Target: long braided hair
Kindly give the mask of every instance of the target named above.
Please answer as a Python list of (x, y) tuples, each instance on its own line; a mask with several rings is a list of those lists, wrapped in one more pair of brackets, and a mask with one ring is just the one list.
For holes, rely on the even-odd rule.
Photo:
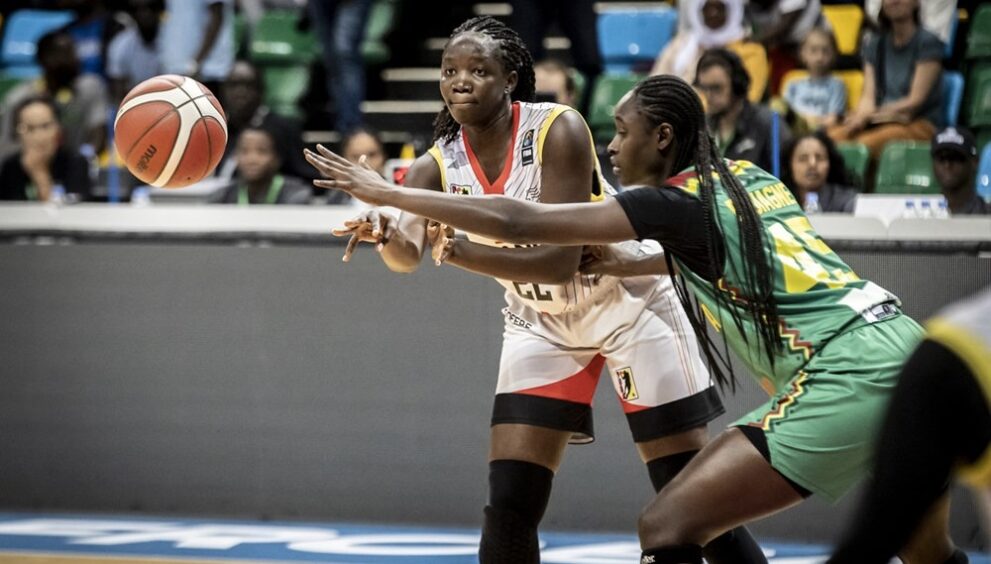
[[(703, 206), (704, 228), (706, 232), (708, 261), (719, 274), (722, 270), (723, 252), (727, 253), (720, 216), (718, 212), (713, 177), (717, 175), (723, 188), (732, 202), (740, 235), (738, 251), (743, 258), (743, 273), (735, 273), (742, 284), (742, 299), (734, 300), (754, 321), (758, 329), (758, 338), (773, 365), (776, 352), (781, 346), (777, 305), (773, 297), (774, 267), (765, 250), (765, 235), (760, 218), (746, 190), (721, 157), (707, 131), (704, 111), (699, 97), (687, 82), (675, 76), (661, 75), (642, 80), (632, 91), (640, 113), (653, 128), (665, 123), (670, 124), (674, 131), (676, 156), (673, 171), (694, 167), (699, 183), (698, 195)], [(674, 282), (678, 295), (699, 338), (701, 347), (719, 384), (736, 388), (725, 339), (721, 355), (706, 331), (704, 316), (697, 301), (693, 302), (684, 278), (676, 275)], [(721, 310), (729, 311), (738, 330), (746, 338), (743, 322), (731, 296), (717, 288), (715, 295)], [(671, 257), (667, 255), (668, 267), (673, 272)]]
[[(453, 31), (448, 41), (448, 45), (459, 35), (472, 32), (483, 34), (497, 42), (499, 46), (495, 54), (507, 73), (515, 71), (518, 77), (516, 88), (511, 92), (511, 101), (533, 102), (535, 95), (535, 81), (533, 59), (525, 44), (516, 32), (504, 24), (488, 16), (483, 16), (467, 20)], [(433, 141), (450, 141), (456, 138), (460, 128), (446, 106), (438, 114), (433, 122), (434, 128)]]

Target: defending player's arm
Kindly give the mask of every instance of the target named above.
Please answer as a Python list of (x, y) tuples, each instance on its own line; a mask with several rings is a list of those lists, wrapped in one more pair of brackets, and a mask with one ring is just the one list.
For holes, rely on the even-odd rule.
[(631, 277), (649, 275), (666, 275), (670, 274), (663, 251), (652, 253), (639, 252), (622, 245), (595, 245), (584, 248), (580, 270), (583, 274), (606, 275), (618, 277)]
[[(448, 244), (446, 263), (483, 275), (522, 282), (561, 284), (570, 280), (577, 272), (581, 256), (581, 247), (542, 246), (523, 248), (502, 248), (476, 243), (463, 239), (455, 239)], [(543, 148), (541, 178), (541, 203), (564, 203), (589, 201), (595, 169), (588, 133), (583, 120), (577, 113), (569, 111), (557, 117), (549, 129)]]
[(503, 196), (458, 196), (421, 190), (402, 188), (388, 183), (372, 171), (356, 166), (318, 144), (319, 154), (307, 150), (306, 157), (325, 177), (332, 179), (313, 181), (318, 187), (343, 190), (363, 201), (375, 205), (388, 205), (499, 241), (518, 244), (537, 243), (564, 245), (576, 245), (619, 242), (636, 238), (636, 233), (624, 209), (614, 198), (592, 203), (573, 203), (553, 204), (529, 202)]

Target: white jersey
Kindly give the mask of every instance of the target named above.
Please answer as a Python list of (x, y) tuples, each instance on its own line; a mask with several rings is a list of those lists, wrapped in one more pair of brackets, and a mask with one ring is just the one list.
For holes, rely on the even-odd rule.
[[(502, 195), (528, 201), (541, 201), (542, 148), (547, 134), (554, 120), (563, 113), (574, 109), (560, 104), (518, 102), (513, 104), (513, 135), (511, 159), (496, 181), (490, 184), (465, 137), (463, 129), (453, 141), (436, 143), (429, 151), (437, 162), (440, 169), (444, 191), (452, 194), (478, 196), (487, 195)], [(605, 276), (596, 281), (593, 276), (576, 274), (570, 282), (562, 285), (551, 285), (496, 279), (506, 290), (506, 300), (511, 305), (518, 303), (544, 313), (557, 314), (570, 311), (616, 284), (619, 278)], [(589, 137), (595, 165), (594, 178), (589, 187), (590, 200), (600, 200), (605, 193), (614, 193), (601, 174)], [(483, 244), (509, 248), (514, 245), (491, 240), (469, 232), (469, 240)], [(640, 243), (630, 242), (634, 248), (640, 247)]]

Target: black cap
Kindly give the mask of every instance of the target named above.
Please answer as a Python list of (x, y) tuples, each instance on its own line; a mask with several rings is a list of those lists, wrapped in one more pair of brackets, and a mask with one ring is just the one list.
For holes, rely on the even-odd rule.
[(966, 158), (976, 158), (978, 154), (975, 139), (972, 133), (963, 127), (949, 126), (937, 132), (932, 141), (931, 150), (931, 154), (935, 156), (938, 152), (949, 151), (955, 152)]

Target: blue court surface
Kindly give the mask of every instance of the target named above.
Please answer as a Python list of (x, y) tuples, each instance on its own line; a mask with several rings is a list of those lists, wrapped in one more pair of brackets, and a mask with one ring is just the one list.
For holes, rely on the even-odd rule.
[[(40, 562), (58, 564), (106, 562), (146, 563), (150, 564), (202, 562), (263, 562), (268, 563), (307, 562), (331, 564), (423, 563), (460, 564), (474, 563), (479, 531), (468, 529), (288, 522), (152, 518), (108, 515), (76, 515), (21, 513), (0, 513), (0, 563)], [(639, 558), (638, 543), (633, 535), (542, 532), (542, 562), (549, 564), (634, 564)], [(777, 564), (810, 564), (823, 562), (828, 554), (826, 547), (768, 542), (763, 544), (771, 562)], [(972, 555), (974, 564), (991, 564), (991, 558)]]

